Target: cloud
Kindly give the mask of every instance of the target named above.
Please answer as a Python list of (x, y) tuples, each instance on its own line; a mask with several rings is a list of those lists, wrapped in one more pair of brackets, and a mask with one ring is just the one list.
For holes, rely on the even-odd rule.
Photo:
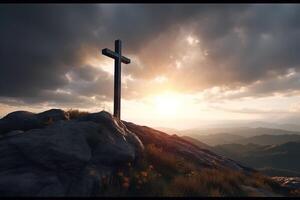
[[(243, 87), (248, 91), (235, 94), (240, 97), (264, 95), (285, 92), (288, 86), (293, 91), (299, 90), (299, 85), (296, 77), (283, 79), (277, 78), (287, 74), (292, 70), (297, 74), (299, 70), (300, 57), (296, 54), (300, 51), (300, 20), (300, 7), (296, 5), (163, 5), (106, 4), (100, 5), (61, 5), (0, 5), (0, 24), (1, 28), (0, 37), (0, 101), (8, 104), (29, 103), (34, 104), (51, 102), (58, 105), (80, 105), (84, 103), (96, 105), (95, 99), (100, 102), (112, 100), (113, 76), (99, 67), (106, 58), (100, 54), (100, 50), (105, 47), (113, 48), (113, 41), (118, 38), (122, 39), (124, 47), (123, 53), (132, 59), (132, 64), (123, 66), (123, 74), (127, 79), (123, 86), (123, 97), (128, 99), (139, 98), (145, 95), (169, 89), (190, 93), (195, 93), (216, 87), (234, 90)], [(92, 57), (98, 60), (99, 66), (88, 63)], [(163, 83), (153, 81), (158, 77), (167, 77)]]
[(80, 55), (78, 55), (81, 44), (89, 40), (92, 36), (90, 29), (96, 21), (97, 15), (93, 12), (88, 12), (96, 9), (91, 6), (70, 6), (48, 5), (44, 6), (38, 5), (2, 5), (0, 9), (0, 22), (2, 29), (0, 34), (1, 42), (0, 52), (1, 56), (0, 81), (0, 92), (1, 96), (21, 97), (33, 97), (42, 90), (53, 90), (67, 84), (66, 73), (80, 62)]
[(260, 80), (246, 86), (239, 87), (235, 89), (232, 89), (228, 87), (215, 87), (208, 89), (204, 90), (201, 94), (202, 100), (201, 98), (198, 100), (202, 101), (203, 99), (208, 100), (214, 100), (218, 101), (223, 100), (231, 100), (243, 98), (259, 98), (275, 96), (286, 96), (286, 97), (290, 96), (299, 95), (300, 93), (300, 74), (294, 70), (290, 70), (288, 73), (272, 78), (265, 80)]

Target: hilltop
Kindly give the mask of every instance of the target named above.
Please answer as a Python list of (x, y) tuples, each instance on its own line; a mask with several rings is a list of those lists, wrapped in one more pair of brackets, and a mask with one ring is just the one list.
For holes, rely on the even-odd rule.
[(176, 135), (172, 135), (144, 126), (140, 126), (130, 122), (121, 121), (115, 118), (109, 113), (104, 111), (97, 113), (83, 113), (76, 111), (65, 111), (57, 109), (53, 109), (40, 113), (34, 113), (23, 111), (12, 112), (0, 120), (0, 148), (1, 152), (0, 163), (0, 196), (274, 196), (295, 195), (297, 191), (293, 191), (287, 187), (282, 186), (271, 178), (261, 175), (256, 171), (237, 162), (198, 146)]

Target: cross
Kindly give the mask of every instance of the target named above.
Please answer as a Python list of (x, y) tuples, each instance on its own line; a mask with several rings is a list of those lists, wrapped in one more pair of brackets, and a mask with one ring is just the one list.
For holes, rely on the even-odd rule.
[(127, 57), (122, 56), (121, 51), (121, 40), (115, 40), (115, 52), (110, 50), (111, 49), (104, 48), (106, 49), (102, 49), (102, 54), (114, 59), (115, 60), (114, 79), (114, 117), (120, 119), (121, 103), (121, 63), (129, 64), (130, 63), (130, 59), (126, 58)]

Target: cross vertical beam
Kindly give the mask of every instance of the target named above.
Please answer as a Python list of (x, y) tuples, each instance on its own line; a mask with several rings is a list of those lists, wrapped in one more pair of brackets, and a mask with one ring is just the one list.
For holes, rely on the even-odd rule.
[(114, 59), (115, 60), (114, 79), (114, 117), (120, 119), (121, 115), (121, 63), (128, 64), (130, 63), (130, 59), (126, 58), (127, 57), (122, 56), (121, 47), (122, 49), (121, 40), (115, 40), (115, 52), (112, 51), (106, 48), (104, 49), (102, 49), (102, 54)]
[[(114, 116), (120, 119), (121, 101), (121, 56), (118, 56), (117, 60), (116, 58), (115, 61), (115, 68), (114, 77), (115, 75), (114, 82)], [(119, 40), (115, 40), (115, 53), (119, 55), (123, 55), (121, 53), (121, 41)]]

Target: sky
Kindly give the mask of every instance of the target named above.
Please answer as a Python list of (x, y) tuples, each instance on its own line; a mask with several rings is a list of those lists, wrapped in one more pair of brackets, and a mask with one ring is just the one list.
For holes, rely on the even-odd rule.
[(114, 49), (114, 39), (122, 39), (123, 55), (131, 59), (131, 64), (122, 64), (122, 96), (121, 119), (143, 125), (183, 129), (197, 127), (203, 124), (230, 121), (262, 121), (286, 123), (298, 123), (300, 116), (300, 6), (291, 4), (229, 4), (225, 5), (201, 4), (65, 4), (30, 5), (0, 5), (0, 116), (4, 116), (10, 112), (18, 110), (37, 112), (52, 108), (77, 109), (93, 112), (98, 112), (102, 110), (113, 112), (113, 85), (114, 61), (100, 53), (103, 48)]

